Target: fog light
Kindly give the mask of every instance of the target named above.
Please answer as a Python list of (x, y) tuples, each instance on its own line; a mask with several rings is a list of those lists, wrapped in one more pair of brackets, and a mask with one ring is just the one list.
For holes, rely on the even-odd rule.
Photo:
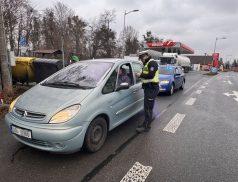
[(55, 146), (58, 148), (64, 148), (65, 147), (64, 144), (63, 144), (59, 142), (54, 144), (56, 145)]

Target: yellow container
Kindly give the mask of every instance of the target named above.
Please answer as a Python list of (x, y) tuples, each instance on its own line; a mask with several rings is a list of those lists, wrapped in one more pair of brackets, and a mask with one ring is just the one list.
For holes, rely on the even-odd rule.
[(16, 66), (11, 66), (12, 70), (12, 74), (13, 82), (19, 82), (23, 84), (26, 82), (28, 83), (31, 82), (35, 82), (35, 75), (34, 68), (32, 62), (37, 58), (33, 57), (15, 57)]

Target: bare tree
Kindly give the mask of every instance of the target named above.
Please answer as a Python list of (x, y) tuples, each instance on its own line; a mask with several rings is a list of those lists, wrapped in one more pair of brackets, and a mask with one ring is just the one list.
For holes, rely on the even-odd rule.
[(92, 56), (93, 58), (100, 57), (113, 57), (115, 56), (114, 51), (116, 47), (116, 32), (109, 28), (110, 23), (114, 22), (115, 20), (115, 10), (110, 11), (106, 10), (101, 14), (98, 21), (94, 20), (94, 22), (90, 25), (89, 26), (91, 29), (91, 36), (92, 52)]
[(32, 25), (30, 26), (31, 31), (29, 35), (29, 41), (30, 41), (32, 46), (31, 47), (33, 50), (40, 49), (41, 43), (42, 42), (41, 37), (41, 21), (39, 17), (38, 16), (34, 16), (33, 19)]
[(101, 25), (105, 25), (109, 30), (109, 24), (111, 23), (115, 23), (116, 14), (115, 16), (116, 11), (114, 8), (113, 10), (109, 11), (111, 10), (104, 10), (104, 11), (103, 15), (102, 13), (99, 20), (99, 24)]
[(20, 29), (22, 28), (23, 20), (23, 18), (25, 14), (25, 7), (29, 6), (28, 5), (28, 1), (26, 0), (3, 0), (3, 7), (4, 21), (5, 27), (6, 39), (10, 46), (10, 48), (13, 52), (15, 45), (16, 41), (18, 38)]
[(61, 31), (59, 33), (62, 35), (66, 33), (67, 26), (68, 20), (68, 18), (72, 18), (74, 15), (75, 14), (73, 10), (68, 7), (67, 5), (60, 2), (56, 2), (54, 5), (53, 10), (53, 12), (55, 16), (55, 22), (57, 26), (60, 29), (57, 31)]
[(160, 39), (152, 34), (151, 31), (147, 31), (146, 34), (147, 35), (143, 35), (145, 43), (146, 42), (147, 43), (156, 42), (160, 42)]
[[(138, 37), (138, 31), (136, 31), (133, 27), (129, 26), (128, 25), (125, 29), (124, 38), (125, 36), (125, 55), (133, 54), (137, 53), (137, 52), (140, 48)], [(122, 38), (122, 34), (121, 32), (121, 36)]]
[(73, 10), (71, 9), (66, 5), (60, 2), (56, 2), (53, 7), (54, 8), (49, 8), (44, 11), (42, 33), (45, 44), (45, 48), (50, 49), (61, 49), (62, 45), (61, 37), (63, 36), (64, 37), (64, 41), (65, 49), (64, 51), (66, 55), (64, 56), (69, 56), (69, 52), (72, 52), (72, 44), (71, 40), (73, 39), (71, 34), (72, 32), (71, 28), (73, 27), (71, 23), (75, 20), (76, 22), (76, 19), (73, 20), (74, 14)]
[[(52, 49), (56, 48), (56, 43), (57, 39), (56, 35), (57, 29), (55, 21), (55, 17), (52, 9), (45, 9), (44, 12), (42, 23), (42, 33), (41, 31), (43, 38), (44, 48), (48, 49)], [(58, 44), (57, 47), (60, 47)]]
[(86, 32), (85, 27), (86, 29), (87, 24), (77, 16), (73, 16), (72, 18), (70, 17), (68, 18), (69, 34), (70, 38), (70, 42), (68, 45), (69, 50), (75, 54), (79, 56), (80, 59), (84, 59), (89, 56), (85, 55), (86, 43)]
[(232, 64), (232, 67), (238, 67), (238, 65), (236, 60), (235, 58)]

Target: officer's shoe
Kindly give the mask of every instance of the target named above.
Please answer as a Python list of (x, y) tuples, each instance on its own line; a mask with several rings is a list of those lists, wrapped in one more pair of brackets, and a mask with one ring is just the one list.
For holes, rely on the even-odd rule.
[(145, 131), (147, 129), (143, 126), (141, 127), (137, 127), (136, 130), (138, 133), (141, 133)]

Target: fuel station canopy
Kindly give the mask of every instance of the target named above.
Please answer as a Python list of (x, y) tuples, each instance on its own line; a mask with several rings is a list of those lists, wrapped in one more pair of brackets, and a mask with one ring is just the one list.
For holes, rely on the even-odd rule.
[(144, 48), (145, 50), (149, 49), (164, 53), (164, 52), (169, 53), (187, 54), (193, 54), (194, 52), (194, 50), (186, 45), (180, 42), (174, 42), (171, 40), (169, 40), (165, 42), (146, 43), (144, 44)]

